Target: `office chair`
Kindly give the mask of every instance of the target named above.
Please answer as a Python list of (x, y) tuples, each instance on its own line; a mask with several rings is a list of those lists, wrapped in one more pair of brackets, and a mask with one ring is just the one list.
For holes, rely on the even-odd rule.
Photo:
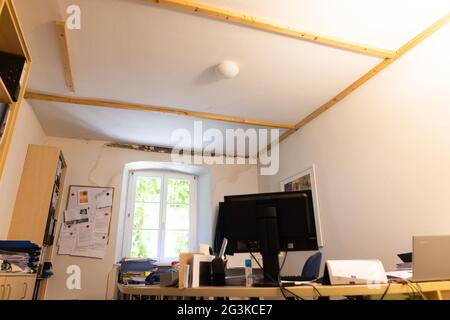
[(322, 256), (321, 252), (316, 252), (316, 253), (309, 257), (305, 263), (303, 267), (301, 275), (306, 281), (311, 280), (317, 279), (319, 276), (321, 262)]
[(322, 256), (321, 252), (316, 252), (316, 253), (309, 257), (305, 263), (303, 267), (302, 272), (300, 276), (283, 276), (282, 275), (281, 280), (288, 281), (311, 281), (316, 279), (319, 278), (320, 267), (321, 263)]

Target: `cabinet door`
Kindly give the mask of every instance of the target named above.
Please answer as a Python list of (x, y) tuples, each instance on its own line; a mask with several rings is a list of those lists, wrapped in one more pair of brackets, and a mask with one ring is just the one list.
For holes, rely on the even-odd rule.
[(4, 300), (5, 298), (5, 284), (6, 278), (4, 277), (0, 277), (0, 300)]
[(35, 277), (28, 277), (13, 276), (11, 277), (7, 277), (5, 283), (5, 289), (4, 300), (31, 300), (33, 294), (35, 279)]

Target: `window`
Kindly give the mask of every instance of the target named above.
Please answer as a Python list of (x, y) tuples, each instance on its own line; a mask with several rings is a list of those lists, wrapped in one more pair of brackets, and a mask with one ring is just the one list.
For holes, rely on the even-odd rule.
[(180, 252), (190, 252), (194, 246), (195, 238), (196, 200), (196, 177), (170, 172), (144, 171), (131, 171), (130, 179), (125, 230), (124, 256), (153, 258), (159, 261), (166, 262), (178, 259)]

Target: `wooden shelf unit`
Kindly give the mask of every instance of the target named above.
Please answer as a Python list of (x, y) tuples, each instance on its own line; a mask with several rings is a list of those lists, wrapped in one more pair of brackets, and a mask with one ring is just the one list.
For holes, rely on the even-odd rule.
[[(61, 206), (61, 201), (65, 175), (67, 167), (64, 158), (60, 149), (55, 147), (35, 145), (29, 145), (24, 165), (8, 235), (8, 240), (28, 240), (42, 246), (41, 259), (41, 263), (46, 262), (52, 262), (53, 250), (54, 245), (46, 243), (45, 238), (49, 216), (52, 215), (54, 220), (54, 227), (52, 228), (54, 236), (53, 243), (56, 243), (56, 226), (58, 218), (58, 213)], [(40, 287), (38, 297), (43, 298), (46, 287), (46, 278), (38, 282)], [(56, 201), (52, 201), (55, 192), (58, 192), (58, 196)], [(61, 170), (58, 169), (59, 163)], [(60, 172), (58, 180), (58, 172)]]
[(9, 110), (6, 127), (2, 137), (0, 139), (0, 178), (1, 178), (11, 140), (21, 103), (25, 93), (32, 62), (16, 12), (14, 5), (12, 0), (0, 0), (0, 51), (21, 56), (26, 60), (25, 65), (21, 79), (22, 79), (17, 101), (13, 100), (6, 87), (4, 81), (0, 78), (0, 103), (9, 103)]

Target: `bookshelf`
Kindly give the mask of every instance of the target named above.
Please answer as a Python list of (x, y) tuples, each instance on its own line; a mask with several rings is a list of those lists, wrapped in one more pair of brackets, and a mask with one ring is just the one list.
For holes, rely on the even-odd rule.
[(13, 0), (0, 0), (0, 59), (2, 63), (0, 66), (0, 110), (2, 113), (0, 116), (0, 147), (0, 178), (1, 178), (4, 166), (21, 103), (23, 99), (30, 71), (32, 61), (25, 40), (14, 5)]
[[(59, 148), (49, 146), (29, 145), (20, 182), (14, 209), (8, 235), (8, 240), (29, 240), (41, 246), (41, 266), (46, 262), (52, 262), (54, 243), (56, 243), (56, 227), (61, 200), (67, 166), (61, 151)], [(37, 296), (43, 299), (47, 283), (47, 278), (43, 277), (39, 271), (36, 284), (40, 288)]]

